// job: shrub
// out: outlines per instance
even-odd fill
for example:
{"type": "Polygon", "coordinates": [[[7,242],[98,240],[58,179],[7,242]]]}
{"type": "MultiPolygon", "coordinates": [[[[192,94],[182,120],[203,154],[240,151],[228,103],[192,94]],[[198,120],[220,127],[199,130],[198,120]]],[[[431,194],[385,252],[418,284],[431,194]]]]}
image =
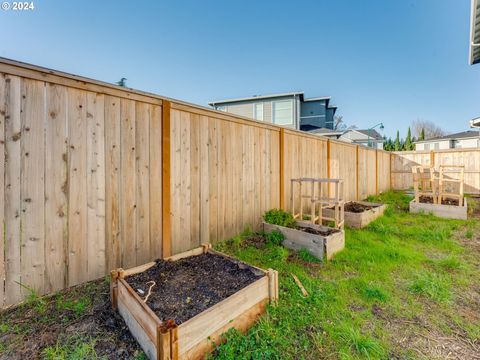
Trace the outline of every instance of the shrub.
{"type": "Polygon", "coordinates": [[[282,226],[287,227],[293,227],[295,223],[295,221],[292,215],[291,214],[280,209],[271,209],[265,213],[263,217],[265,221],[266,222],[270,224],[282,226]]]}
{"type": "Polygon", "coordinates": [[[265,236],[267,244],[271,245],[280,246],[285,238],[283,234],[279,231],[278,230],[274,230],[270,233],[266,233],[265,236]]]}

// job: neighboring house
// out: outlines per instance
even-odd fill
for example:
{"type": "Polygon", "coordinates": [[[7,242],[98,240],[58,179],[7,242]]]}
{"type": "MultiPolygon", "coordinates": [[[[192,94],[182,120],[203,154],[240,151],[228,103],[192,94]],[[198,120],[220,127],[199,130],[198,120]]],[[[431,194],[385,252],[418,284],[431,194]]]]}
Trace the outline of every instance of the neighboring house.
{"type": "Polygon", "coordinates": [[[261,95],[243,98],[222,100],[209,102],[209,105],[216,109],[266,122],[299,130],[310,130],[324,127],[325,128],[333,129],[336,106],[330,105],[330,97],[305,98],[303,92],[292,92],[288,93],[265,95],[261,95]]]}
{"type": "Polygon", "coordinates": [[[422,150],[437,150],[459,148],[473,148],[480,147],[480,135],[479,131],[470,130],[462,132],[448,135],[415,142],[415,150],[419,151],[422,150]]]}
{"type": "Polygon", "coordinates": [[[360,145],[368,146],[379,149],[383,149],[384,139],[375,129],[369,130],[348,129],[344,130],[332,130],[324,128],[312,130],[308,132],[314,134],[323,136],[332,139],[336,139],[347,142],[360,145]]]}
{"type": "Polygon", "coordinates": [[[350,142],[355,144],[367,146],[379,149],[383,149],[384,139],[375,129],[364,130],[354,129],[348,129],[340,136],[339,140],[350,142]]]}
{"type": "Polygon", "coordinates": [[[472,0],[471,22],[470,45],[469,50],[470,48],[470,53],[469,60],[471,65],[475,64],[480,63],[480,0],[472,0]]]}

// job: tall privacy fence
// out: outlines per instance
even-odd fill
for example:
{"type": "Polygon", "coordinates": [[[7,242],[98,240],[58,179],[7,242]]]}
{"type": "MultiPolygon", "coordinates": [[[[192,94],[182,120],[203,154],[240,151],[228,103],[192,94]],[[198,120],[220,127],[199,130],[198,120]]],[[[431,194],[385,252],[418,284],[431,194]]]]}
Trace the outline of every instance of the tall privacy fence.
{"type": "MultiPolygon", "coordinates": [[[[456,149],[425,151],[418,151],[398,152],[392,153],[392,163],[391,168],[392,178],[391,183],[394,190],[403,190],[411,188],[413,184],[412,172],[411,168],[416,165],[431,166],[437,169],[441,165],[461,165],[465,166],[464,181],[464,189],[465,193],[474,194],[480,194],[480,148],[471,148],[467,149],[456,149]]],[[[448,175],[453,178],[458,175],[452,174],[448,175]]]]}
{"type": "Polygon", "coordinates": [[[0,58],[0,221],[2,225],[0,254],[0,306],[7,306],[22,301],[32,288],[41,295],[104,276],[115,267],[127,268],[193,248],[204,242],[214,242],[236,235],[247,226],[258,227],[263,212],[270,208],[290,206],[290,179],[301,177],[328,177],[345,179],[346,199],[359,199],[390,189],[391,153],[329,140],[162,97],[0,58]]]}

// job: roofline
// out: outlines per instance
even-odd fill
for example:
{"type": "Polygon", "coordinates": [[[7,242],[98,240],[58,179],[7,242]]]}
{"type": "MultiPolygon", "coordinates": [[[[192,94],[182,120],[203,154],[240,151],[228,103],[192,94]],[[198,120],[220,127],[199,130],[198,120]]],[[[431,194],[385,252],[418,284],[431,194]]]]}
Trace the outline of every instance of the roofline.
{"type": "Polygon", "coordinates": [[[426,140],[422,140],[413,142],[413,144],[417,144],[431,142],[439,141],[454,140],[473,139],[479,138],[480,136],[480,132],[479,130],[479,135],[475,136],[461,137],[450,137],[434,138],[426,140]]]}
{"type": "Polygon", "coordinates": [[[325,100],[330,100],[331,98],[331,96],[326,96],[322,97],[318,97],[308,98],[304,98],[304,102],[314,101],[325,100]]]}
{"type": "MultiPolygon", "coordinates": [[[[478,6],[478,0],[472,0],[471,3],[471,17],[470,36],[469,57],[470,66],[475,64],[480,63],[480,58],[475,60],[474,57],[474,48],[475,26],[477,18],[480,18],[480,14],[476,10],[478,6]]],[[[475,45],[480,46],[480,43],[475,45]]]]}
{"type": "Polygon", "coordinates": [[[304,92],[291,92],[287,93],[281,93],[277,94],[261,95],[248,97],[240,98],[225,99],[223,100],[212,101],[208,103],[209,105],[213,106],[217,104],[236,102],[261,99],[270,98],[283,97],[287,96],[304,95],[304,92]]]}

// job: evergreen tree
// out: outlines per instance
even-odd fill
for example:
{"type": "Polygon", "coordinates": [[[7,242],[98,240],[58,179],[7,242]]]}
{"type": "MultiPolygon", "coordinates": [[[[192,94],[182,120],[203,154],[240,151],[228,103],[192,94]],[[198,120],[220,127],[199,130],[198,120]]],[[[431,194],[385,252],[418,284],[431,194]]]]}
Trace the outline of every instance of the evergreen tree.
{"type": "Polygon", "coordinates": [[[425,140],[425,132],[424,128],[422,128],[419,138],[420,141],[425,140]]]}
{"type": "Polygon", "coordinates": [[[394,144],[394,151],[401,151],[402,149],[402,144],[400,140],[399,133],[399,132],[397,129],[396,138],[394,144]]]}
{"type": "Polygon", "coordinates": [[[413,149],[413,146],[411,136],[411,130],[409,126],[406,139],[404,145],[404,150],[408,151],[413,149]]]}

